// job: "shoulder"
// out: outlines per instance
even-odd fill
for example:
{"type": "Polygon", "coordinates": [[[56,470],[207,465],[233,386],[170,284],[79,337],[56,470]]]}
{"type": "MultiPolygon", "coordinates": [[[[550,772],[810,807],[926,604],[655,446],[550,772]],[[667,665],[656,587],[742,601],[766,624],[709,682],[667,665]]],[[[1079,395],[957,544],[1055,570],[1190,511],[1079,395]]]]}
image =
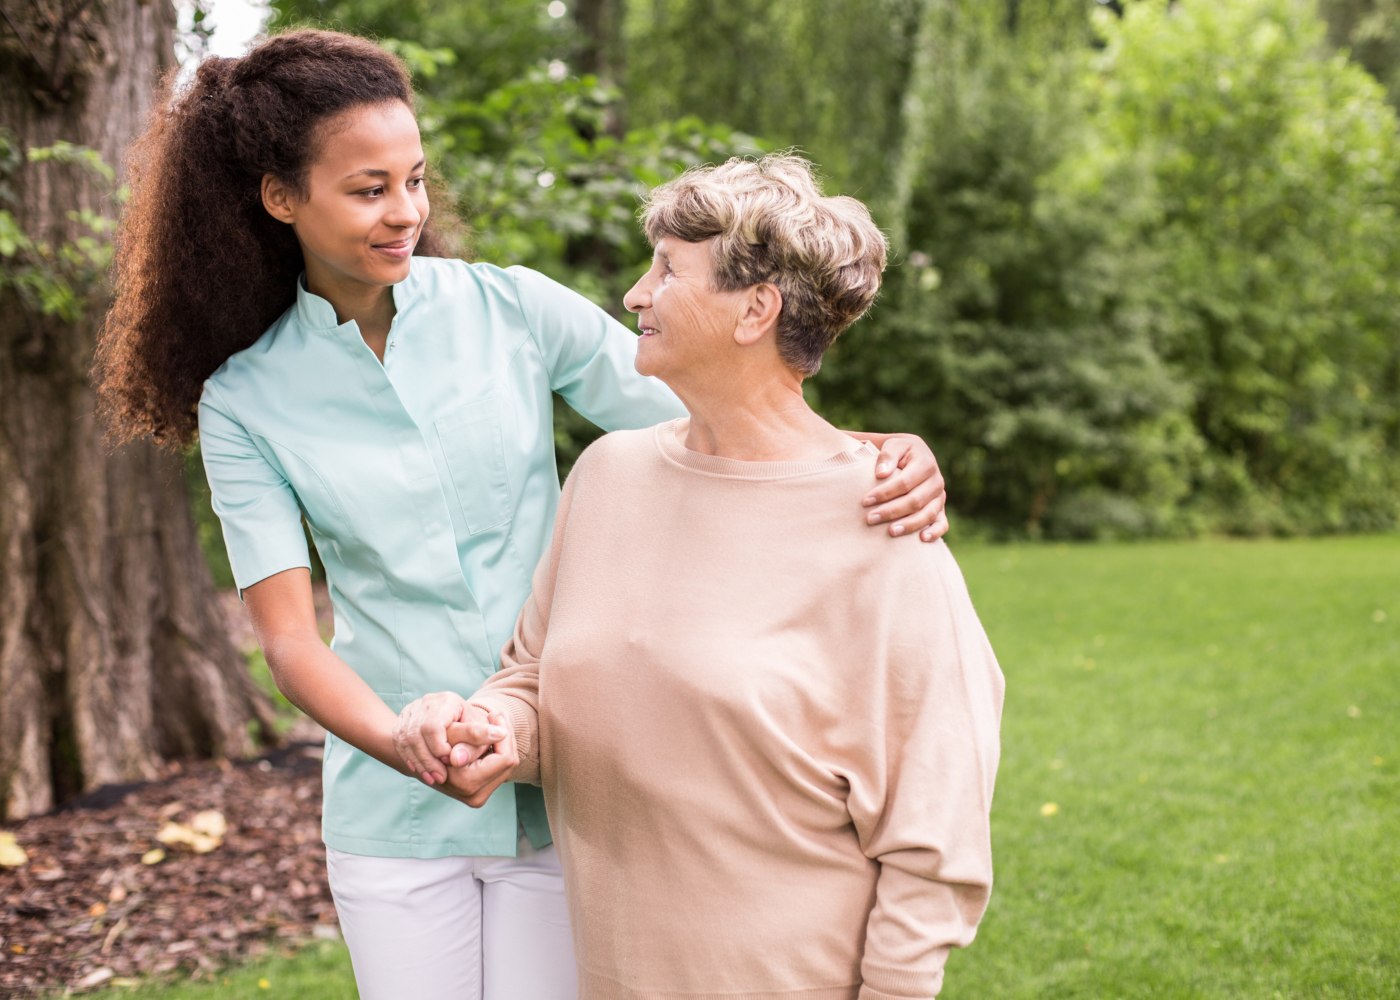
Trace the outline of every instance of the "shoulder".
{"type": "Polygon", "coordinates": [[[571,478],[581,472],[585,477],[612,476],[620,473],[634,471],[645,466],[660,464],[660,454],[655,443],[659,427],[642,428],[614,431],[603,435],[585,448],[574,465],[571,478]]]}
{"type": "Polygon", "coordinates": [[[295,306],[289,308],[249,346],[231,355],[205,381],[200,405],[216,396],[229,401],[237,399],[251,387],[265,384],[270,377],[275,377],[287,370],[283,356],[295,351],[298,338],[296,333],[295,306]]]}
{"type": "Polygon", "coordinates": [[[433,301],[440,301],[465,294],[515,298],[514,286],[504,269],[489,263],[469,262],[456,258],[447,258],[421,256],[412,258],[411,279],[418,294],[433,301]]]}
{"type": "Polygon", "coordinates": [[[552,312],[577,308],[579,295],[538,271],[518,265],[504,267],[484,262],[469,262],[452,258],[414,257],[411,276],[422,299],[438,303],[453,301],[465,308],[484,308],[495,314],[503,313],[531,320],[552,312]]]}
{"type": "Polygon", "coordinates": [[[501,266],[490,262],[470,262],[457,258],[418,256],[411,260],[411,277],[425,290],[439,293],[468,288],[515,297],[520,291],[541,289],[567,291],[563,286],[537,271],[520,265],[501,266]]]}
{"type": "Polygon", "coordinates": [[[658,472],[664,471],[665,463],[656,444],[656,433],[668,424],[655,427],[614,431],[600,437],[583,450],[569,474],[566,489],[573,493],[601,497],[604,503],[612,504],[621,490],[630,493],[645,492],[655,483],[658,472]]]}

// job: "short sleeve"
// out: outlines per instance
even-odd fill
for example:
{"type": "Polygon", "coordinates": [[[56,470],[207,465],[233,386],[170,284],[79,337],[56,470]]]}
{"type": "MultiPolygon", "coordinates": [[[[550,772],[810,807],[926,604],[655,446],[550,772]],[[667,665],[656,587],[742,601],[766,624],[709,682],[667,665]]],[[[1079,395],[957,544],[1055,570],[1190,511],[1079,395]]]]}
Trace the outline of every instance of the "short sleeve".
{"type": "Polygon", "coordinates": [[[590,300],[539,273],[521,266],[507,269],[515,285],[519,306],[530,334],[550,374],[551,388],[564,397],[571,407],[603,429],[610,431],[645,427],[685,415],[686,410],[669,388],[657,379],[639,374],[635,368],[636,336],[590,300]]]}
{"type": "Polygon", "coordinates": [[[233,415],[214,386],[207,382],[198,409],[199,440],[204,466],[211,491],[213,508],[220,520],[233,575],[240,592],[255,583],[287,569],[310,566],[309,551],[295,492],[278,470],[266,458],[242,423],[233,415]]]}

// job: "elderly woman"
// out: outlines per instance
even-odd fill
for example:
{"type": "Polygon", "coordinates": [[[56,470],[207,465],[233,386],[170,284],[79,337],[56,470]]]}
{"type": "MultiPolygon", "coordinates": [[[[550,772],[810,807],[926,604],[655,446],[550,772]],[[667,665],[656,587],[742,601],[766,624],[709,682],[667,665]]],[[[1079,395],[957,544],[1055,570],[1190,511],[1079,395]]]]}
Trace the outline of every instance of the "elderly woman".
{"type": "Polygon", "coordinates": [[[865,489],[876,454],[821,419],[803,400],[802,386],[834,339],[872,304],[885,262],[885,240],[859,201],[822,196],[804,159],[776,156],[693,170],[654,192],[643,214],[654,262],[624,299],[642,329],[635,367],[666,382],[683,401],[690,417],[645,430],[611,433],[584,452],[566,485],[553,537],[498,673],[469,701],[438,694],[405,709],[396,738],[411,767],[450,750],[452,784],[478,805],[505,779],[541,783],[571,899],[582,997],[624,1000],[923,998],[939,992],[948,949],[971,942],[991,887],[990,812],[1004,681],[948,548],[899,545],[847,523],[842,502],[865,489]]]}

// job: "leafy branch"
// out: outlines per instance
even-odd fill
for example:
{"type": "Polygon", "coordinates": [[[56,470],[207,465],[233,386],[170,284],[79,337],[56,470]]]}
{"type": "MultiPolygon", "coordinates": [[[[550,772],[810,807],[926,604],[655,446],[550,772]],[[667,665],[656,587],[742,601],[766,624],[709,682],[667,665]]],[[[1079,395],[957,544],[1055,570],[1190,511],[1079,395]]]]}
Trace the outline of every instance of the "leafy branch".
{"type": "MultiPolygon", "coordinates": [[[[74,322],[81,318],[88,295],[102,280],[112,260],[112,236],[116,223],[111,217],[86,209],[68,211],[65,216],[82,230],[75,238],[58,244],[34,238],[21,224],[12,210],[16,205],[12,180],[25,164],[68,164],[93,172],[109,185],[116,185],[115,171],[95,150],[61,140],[49,146],[21,150],[8,132],[0,130],[0,259],[5,263],[0,275],[0,291],[12,288],[25,307],[40,314],[74,322]]],[[[116,191],[119,202],[125,193],[116,191]]]]}

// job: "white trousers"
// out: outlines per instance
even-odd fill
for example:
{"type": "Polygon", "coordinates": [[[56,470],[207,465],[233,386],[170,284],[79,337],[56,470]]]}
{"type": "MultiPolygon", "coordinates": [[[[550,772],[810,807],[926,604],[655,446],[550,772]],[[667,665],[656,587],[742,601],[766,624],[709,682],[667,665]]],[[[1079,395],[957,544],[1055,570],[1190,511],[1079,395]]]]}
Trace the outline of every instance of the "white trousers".
{"type": "Polygon", "coordinates": [[[365,857],[327,848],[329,882],[362,1000],[577,1000],[577,977],[562,877],[554,846],[533,850],[522,837],[519,858],[465,857],[414,859],[365,857]]]}

